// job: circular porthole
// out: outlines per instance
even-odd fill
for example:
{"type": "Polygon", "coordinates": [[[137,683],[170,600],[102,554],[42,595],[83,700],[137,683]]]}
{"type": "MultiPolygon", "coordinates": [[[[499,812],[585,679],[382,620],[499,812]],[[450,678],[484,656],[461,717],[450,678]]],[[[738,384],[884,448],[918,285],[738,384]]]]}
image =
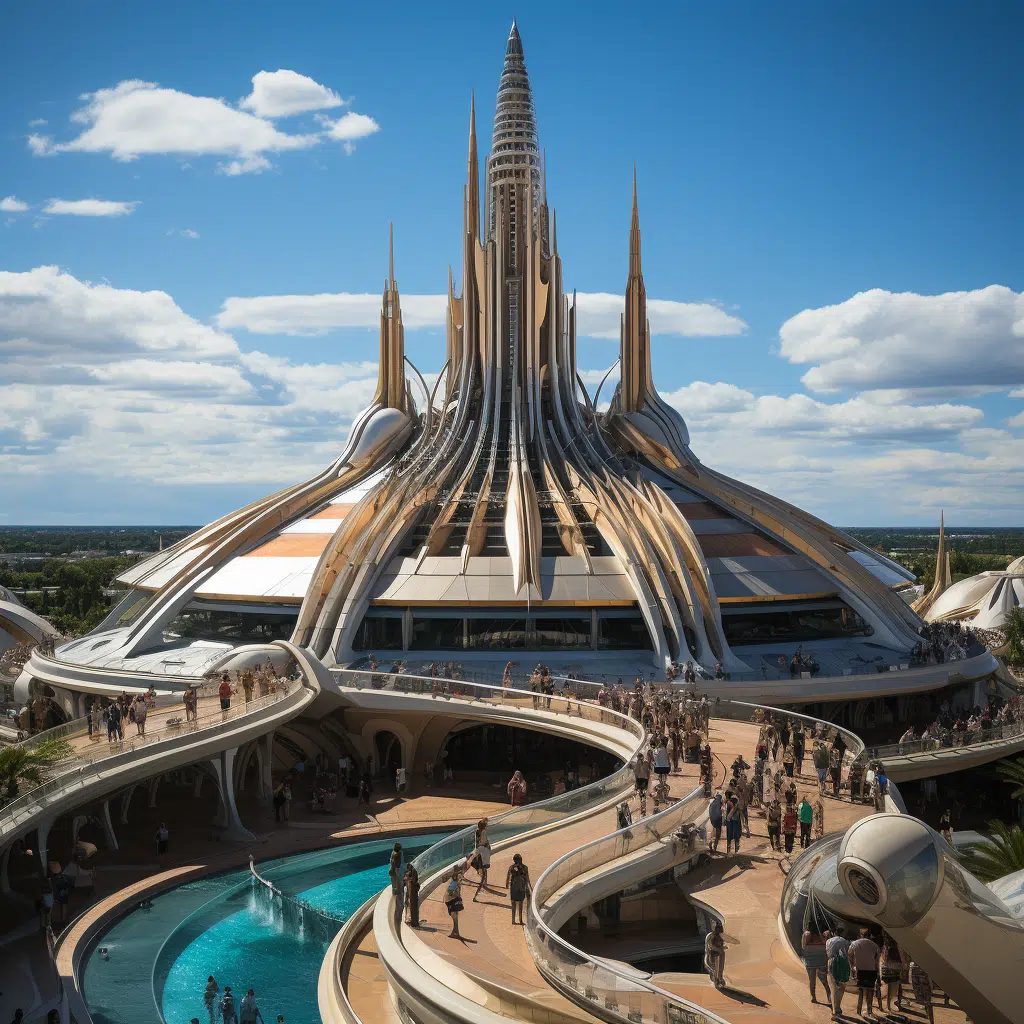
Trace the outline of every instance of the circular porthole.
{"type": "Polygon", "coordinates": [[[856,868],[852,868],[846,874],[847,881],[855,897],[868,906],[876,907],[880,901],[880,893],[876,882],[871,876],[856,868]]]}

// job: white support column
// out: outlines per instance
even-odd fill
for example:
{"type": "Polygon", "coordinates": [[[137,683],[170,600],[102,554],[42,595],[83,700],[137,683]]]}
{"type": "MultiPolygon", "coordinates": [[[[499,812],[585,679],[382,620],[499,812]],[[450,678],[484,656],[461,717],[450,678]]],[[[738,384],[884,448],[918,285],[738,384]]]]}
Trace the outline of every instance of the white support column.
{"type": "Polygon", "coordinates": [[[257,739],[255,744],[259,781],[259,796],[262,803],[267,806],[272,805],[273,795],[272,768],[272,752],[274,732],[272,731],[257,739]]]}
{"type": "Polygon", "coordinates": [[[217,781],[221,804],[221,822],[214,822],[224,829],[223,838],[233,841],[245,842],[255,840],[255,836],[245,828],[240,819],[235,801],[233,778],[234,761],[238,748],[229,748],[210,760],[217,781]]]}
{"type": "Polygon", "coordinates": [[[88,822],[88,817],[84,815],[78,815],[73,817],[72,822],[72,847],[77,844],[80,828],[88,822]]]}
{"type": "Polygon", "coordinates": [[[194,766],[195,776],[193,795],[193,799],[198,799],[201,795],[202,787],[205,776],[202,770],[198,766],[194,766]]]}
{"type": "Polygon", "coordinates": [[[101,818],[107,849],[111,851],[116,851],[120,849],[112,825],[110,811],[109,800],[104,800],[102,804],[102,811],[101,818]]]}
{"type": "Polygon", "coordinates": [[[148,807],[152,809],[156,807],[156,801],[157,793],[162,776],[158,775],[151,779],[148,785],[148,807]]]}
{"type": "Polygon", "coordinates": [[[48,839],[49,833],[56,819],[51,817],[42,820],[37,827],[38,843],[38,853],[42,868],[44,878],[48,876],[49,872],[48,851],[48,839]]]}
{"type": "Polygon", "coordinates": [[[128,813],[133,793],[137,787],[134,784],[129,786],[122,796],[121,803],[120,824],[128,824],[128,813]]]}

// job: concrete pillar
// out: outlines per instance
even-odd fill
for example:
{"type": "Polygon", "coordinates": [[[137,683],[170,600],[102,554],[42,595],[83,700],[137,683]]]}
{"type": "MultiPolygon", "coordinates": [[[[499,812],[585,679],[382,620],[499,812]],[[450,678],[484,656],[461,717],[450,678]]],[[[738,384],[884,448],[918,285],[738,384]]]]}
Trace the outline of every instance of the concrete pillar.
{"type": "Polygon", "coordinates": [[[80,828],[88,822],[88,817],[83,815],[73,816],[72,823],[72,848],[77,843],[80,830],[80,828]]]}
{"type": "Polygon", "coordinates": [[[272,731],[256,739],[255,748],[259,779],[259,796],[262,803],[267,806],[272,805],[273,793],[272,770],[272,750],[274,733],[272,731]]]}
{"type": "Polygon", "coordinates": [[[205,776],[201,769],[194,767],[195,775],[193,794],[193,797],[197,799],[201,796],[202,787],[205,776]]]}
{"type": "Polygon", "coordinates": [[[156,801],[157,793],[162,776],[156,776],[149,781],[148,788],[148,807],[152,809],[156,807],[156,801]]]}
{"type": "Polygon", "coordinates": [[[104,800],[102,804],[102,811],[101,818],[106,844],[109,851],[117,851],[119,847],[112,825],[109,804],[109,800],[104,800]]]}
{"type": "Polygon", "coordinates": [[[234,791],[234,763],[238,748],[229,748],[210,760],[217,782],[221,805],[219,819],[215,824],[224,829],[223,838],[233,841],[254,841],[256,837],[244,827],[238,814],[234,791]]]}
{"type": "Polygon", "coordinates": [[[129,786],[122,796],[121,803],[120,824],[128,824],[128,812],[133,793],[137,787],[134,784],[129,786]]]}
{"type": "Polygon", "coordinates": [[[43,819],[39,824],[37,828],[38,842],[38,853],[42,867],[43,877],[47,877],[49,873],[48,863],[48,837],[55,820],[53,817],[43,819]]]}

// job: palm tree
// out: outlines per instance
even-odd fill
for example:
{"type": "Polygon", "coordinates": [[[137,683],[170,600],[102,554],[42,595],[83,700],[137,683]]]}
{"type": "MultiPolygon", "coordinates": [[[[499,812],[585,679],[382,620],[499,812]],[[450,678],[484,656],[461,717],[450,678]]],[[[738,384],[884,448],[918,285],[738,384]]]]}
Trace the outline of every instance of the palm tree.
{"type": "Polygon", "coordinates": [[[1024,830],[1019,826],[1009,826],[999,821],[989,821],[990,832],[986,843],[972,844],[959,854],[960,862],[982,882],[991,882],[1010,874],[1024,869],[1024,830]]]}
{"type": "Polygon", "coordinates": [[[997,774],[1006,782],[1016,787],[1010,795],[1012,800],[1024,799],[1024,757],[1019,757],[1015,759],[1002,759],[994,766],[997,774]]]}
{"type": "Polygon", "coordinates": [[[19,782],[25,782],[34,786],[42,784],[50,774],[51,769],[57,764],[71,756],[73,751],[72,745],[66,739],[49,739],[32,746],[17,744],[0,748],[0,786],[6,786],[6,797],[9,801],[17,796],[19,782]]]}

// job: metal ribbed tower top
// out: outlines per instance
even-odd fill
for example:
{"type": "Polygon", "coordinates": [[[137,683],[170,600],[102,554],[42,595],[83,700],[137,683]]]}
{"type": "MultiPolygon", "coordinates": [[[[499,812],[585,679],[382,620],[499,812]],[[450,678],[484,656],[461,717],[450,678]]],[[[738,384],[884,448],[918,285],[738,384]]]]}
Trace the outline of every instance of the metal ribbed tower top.
{"type": "Polygon", "coordinates": [[[493,229],[493,192],[508,183],[532,184],[536,200],[541,201],[542,175],[533,97],[525,62],[522,43],[516,23],[513,21],[507,43],[503,69],[499,85],[492,139],[492,150],[487,166],[493,229]]]}

